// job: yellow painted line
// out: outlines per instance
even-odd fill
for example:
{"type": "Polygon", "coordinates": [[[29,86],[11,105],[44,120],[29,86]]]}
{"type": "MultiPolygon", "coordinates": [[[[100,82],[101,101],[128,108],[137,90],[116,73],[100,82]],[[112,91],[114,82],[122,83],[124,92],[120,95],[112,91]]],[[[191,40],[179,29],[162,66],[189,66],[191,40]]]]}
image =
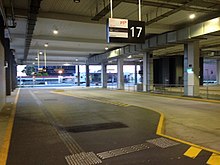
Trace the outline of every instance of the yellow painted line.
{"type": "Polygon", "coordinates": [[[220,155],[213,153],[207,162],[207,164],[212,165],[220,165],[220,155]]]}
{"type": "Polygon", "coordinates": [[[189,148],[184,154],[184,155],[193,159],[197,157],[198,155],[202,150],[202,149],[195,147],[193,147],[193,146],[189,148]]]}
{"type": "Polygon", "coordinates": [[[15,114],[16,112],[16,106],[17,104],[20,91],[20,88],[19,88],[16,96],[14,102],[12,109],[11,115],[10,115],[8,123],[6,130],[6,132],[2,147],[0,150],[0,165],[6,165],[8,154],[10,143],[11,137],[14,121],[15,114]]]}
{"type": "MultiPolygon", "coordinates": [[[[159,111],[155,110],[151,108],[150,110],[151,110],[160,114],[160,117],[156,132],[157,135],[173,140],[178,142],[181,143],[191,146],[199,148],[206,151],[220,155],[220,152],[212,149],[208,148],[198,145],[194,144],[190,142],[185,141],[171,136],[167,135],[163,132],[165,132],[165,118],[164,114],[159,111]]],[[[50,92],[52,93],[64,95],[69,96],[81,98],[84,98],[82,97],[74,96],[69,94],[63,93],[50,92]]],[[[143,108],[145,107],[136,106],[136,107],[143,108]]],[[[137,95],[139,95],[138,93],[137,95]]]]}
{"type": "Polygon", "coordinates": [[[198,145],[194,144],[190,142],[185,141],[174,137],[168,136],[170,135],[165,135],[164,131],[165,129],[164,130],[165,126],[165,118],[164,114],[155,110],[152,110],[151,108],[151,110],[156,112],[160,114],[160,117],[159,122],[157,128],[156,134],[169,139],[176,141],[180,143],[181,143],[191,146],[202,149],[203,150],[213,153],[220,155],[220,152],[212,149],[208,148],[198,145]]]}

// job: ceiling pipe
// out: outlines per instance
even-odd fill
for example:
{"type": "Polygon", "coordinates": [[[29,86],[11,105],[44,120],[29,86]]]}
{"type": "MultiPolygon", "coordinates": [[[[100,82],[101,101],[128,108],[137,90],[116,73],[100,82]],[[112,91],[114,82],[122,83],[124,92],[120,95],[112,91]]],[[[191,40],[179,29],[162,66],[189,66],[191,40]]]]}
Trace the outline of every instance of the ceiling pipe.
{"type": "Polygon", "coordinates": [[[147,26],[163,19],[180,11],[187,7],[188,7],[194,3],[196,1],[194,0],[190,0],[190,1],[183,5],[177,8],[167,12],[153,19],[151,19],[151,20],[146,22],[145,25],[147,26]]]}
{"type": "Polygon", "coordinates": [[[7,28],[7,19],[4,8],[2,0],[0,0],[0,12],[2,16],[4,21],[4,24],[7,28]]]}
{"type": "Polygon", "coordinates": [[[37,16],[39,12],[40,6],[40,4],[42,0],[31,0],[29,8],[27,24],[26,35],[25,43],[24,56],[24,61],[28,60],[27,59],[28,53],[29,53],[29,49],[31,44],[31,39],[32,41],[33,34],[37,19],[37,16]]]}
{"type": "MultiPolygon", "coordinates": [[[[180,7],[184,6],[185,7],[180,10],[192,11],[197,12],[216,12],[219,10],[216,8],[208,8],[200,7],[202,8],[196,7],[188,6],[182,3],[178,5],[176,4],[166,3],[158,2],[146,1],[142,1],[142,5],[145,6],[151,6],[164,8],[173,9],[175,10],[180,8],[180,7]]],[[[110,9],[110,4],[109,4],[105,7],[90,20],[98,21],[102,18],[107,14],[109,13],[110,9]]],[[[113,7],[114,8],[120,4],[122,2],[128,3],[137,4],[137,2],[133,0],[114,0],[113,7]]]]}
{"type": "Polygon", "coordinates": [[[10,0],[11,9],[11,13],[12,25],[8,25],[9,28],[15,28],[17,24],[16,25],[15,18],[14,9],[14,5],[13,4],[14,0],[10,0]]]}
{"type": "MultiPolygon", "coordinates": [[[[107,6],[94,16],[91,20],[98,21],[102,18],[107,14],[109,13],[110,9],[110,4],[107,5],[107,6]]],[[[119,5],[123,0],[114,0],[112,4],[112,9],[113,9],[119,5]]]]}

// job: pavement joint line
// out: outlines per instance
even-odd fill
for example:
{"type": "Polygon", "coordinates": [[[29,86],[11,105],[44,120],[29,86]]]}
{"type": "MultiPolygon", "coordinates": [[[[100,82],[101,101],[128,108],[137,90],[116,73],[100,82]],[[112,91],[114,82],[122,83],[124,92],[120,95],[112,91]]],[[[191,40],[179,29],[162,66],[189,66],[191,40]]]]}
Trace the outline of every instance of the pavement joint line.
{"type": "MultiPolygon", "coordinates": [[[[186,141],[175,137],[170,136],[165,134],[165,115],[161,112],[152,108],[148,109],[151,110],[160,114],[160,118],[158,124],[156,132],[157,135],[173,140],[189,146],[191,146],[202,149],[203,150],[220,155],[220,151],[215,150],[199,145],[195,144],[191,142],[186,141]]],[[[63,95],[74,97],[82,98],[84,97],[80,97],[76,96],[66,93],[51,92],[53,93],[63,95]]],[[[134,105],[133,106],[146,109],[146,108],[134,105]]],[[[121,89],[120,92],[122,92],[121,89]]],[[[124,92],[126,92],[125,90],[124,92]]],[[[129,91],[128,93],[130,93],[129,91]]]]}
{"type": "Polygon", "coordinates": [[[7,160],[8,156],[9,148],[11,139],[12,131],[14,123],[15,114],[16,112],[16,108],[19,96],[20,90],[20,88],[19,88],[15,98],[14,103],[12,106],[12,111],[9,118],[8,123],[6,130],[4,141],[2,147],[0,149],[0,165],[6,165],[7,160]]]}

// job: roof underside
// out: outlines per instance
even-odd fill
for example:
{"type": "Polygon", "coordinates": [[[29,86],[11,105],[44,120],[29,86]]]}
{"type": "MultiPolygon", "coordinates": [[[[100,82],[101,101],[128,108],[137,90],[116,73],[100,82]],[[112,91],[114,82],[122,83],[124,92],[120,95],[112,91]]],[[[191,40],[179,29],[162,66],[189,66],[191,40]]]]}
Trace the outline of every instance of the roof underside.
{"type": "MultiPolygon", "coordinates": [[[[11,38],[11,48],[16,50],[16,58],[19,64],[24,63],[32,64],[36,61],[35,59],[39,51],[46,51],[48,64],[60,64],[68,62],[75,64],[82,64],[86,62],[87,58],[91,55],[105,53],[105,47],[112,49],[118,47],[125,46],[125,44],[108,44],[106,41],[106,19],[110,17],[109,6],[109,0],[83,0],[79,3],[76,3],[72,0],[32,0],[28,4],[29,0],[3,0],[3,2],[8,20],[9,26],[12,22],[12,16],[13,16],[11,8],[13,8],[15,20],[17,24],[16,28],[10,28],[11,38]],[[33,13],[37,15],[37,19],[33,27],[33,21],[30,16],[30,4],[32,1],[36,3],[36,1],[40,3],[39,9],[35,6],[34,6],[38,13],[33,13]],[[52,33],[55,28],[60,32],[56,36],[52,33]],[[33,28],[33,35],[28,29],[27,27],[33,28]],[[44,44],[49,43],[49,47],[45,48],[44,44]],[[29,39],[31,41],[29,46],[28,43],[29,39]]],[[[176,30],[215,17],[220,16],[220,0],[168,0],[142,0],[142,20],[146,22],[146,36],[154,35],[176,30]],[[196,13],[196,17],[193,21],[189,19],[189,14],[196,13]]],[[[136,0],[114,0],[114,5],[113,14],[114,18],[125,18],[131,20],[138,20],[138,5],[136,0]]],[[[220,49],[220,33],[215,33],[217,34],[205,36],[200,42],[200,47],[205,53],[214,51],[219,53],[220,49]]],[[[183,45],[177,45],[168,48],[157,50],[152,53],[156,56],[175,55],[183,54],[183,45]]]]}

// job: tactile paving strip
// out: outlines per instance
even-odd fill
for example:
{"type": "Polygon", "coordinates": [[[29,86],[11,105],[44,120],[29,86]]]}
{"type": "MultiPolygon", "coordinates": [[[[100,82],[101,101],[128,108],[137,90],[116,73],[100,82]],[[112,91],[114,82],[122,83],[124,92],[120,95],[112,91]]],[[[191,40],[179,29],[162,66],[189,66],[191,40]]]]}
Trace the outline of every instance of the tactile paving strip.
{"type": "Polygon", "coordinates": [[[180,144],[176,142],[172,140],[171,140],[161,137],[162,138],[150,139],[152,140],[147,140],[147,142],[155,145],[162,148],[166,148],[174,146],[180,144]]]}
{"type": "Polygon", "coordinates": [[[113,157],[122,155],[131,153],[143,150],[150,148],[147,144],[148,143],[142,143],[144,144],[140,144],[126,147],[117,149],[104,152],[99,153],[97,154],[101,159],[105,159],[113,157]]]}
{"type": "Polygon", "coordinates": [[[68,164],[69,165],[94,165],[102,163],[102,161],[94,154],[96,153],[91,152],[85,153],[87,152],[82,152],[82,153],[70,155],[71,156],[66,156],[65,158],[68,164]]]}

